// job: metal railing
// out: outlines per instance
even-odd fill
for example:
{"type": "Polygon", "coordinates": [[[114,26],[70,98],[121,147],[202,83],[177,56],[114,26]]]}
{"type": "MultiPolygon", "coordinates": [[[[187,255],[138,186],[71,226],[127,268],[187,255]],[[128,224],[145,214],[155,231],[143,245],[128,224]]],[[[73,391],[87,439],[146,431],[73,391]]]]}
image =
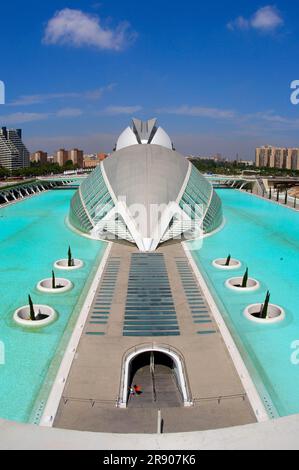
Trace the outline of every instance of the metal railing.
{"type": "MultiPolygon", "coordinates": [[[[119,401],[118,397],[113,400],[108,400],[92,398],[84,398],[64,396],[62,398],[63,405],[67,405],[70,401],[70,403],[76,402],[81,403],[86,403],[92,408],[97,405],[104,407],[110,406],[117,407],[119,401]]],[[[244,402],[247,398],[247,393],[241,393],[239,394],[233,394],[217,396],[205,397],[193,398],[192,402],[194,406],[197,406],[205,403],[214,402],[221,406],[222,402],[230,400],[241,400],[244,402]]]]}
{"type": "Polygon", "coordinates": [[[229,400],[234,400],[238,399],[244,401],[248,398],[246,393],[241,393],[239,394],[233,394],[218,396],[211,397],[207,397],[193,398],[193,401],[194,405],[199,405],[203,403],[210,402],[216,402],[220,405],[222,401],[229,400]]]}
{"type": "MultiPolygon", "coordinates": [[[[281,189],[277,187],[270,186],[268,191],[265,186],[261,185],[259,180],[256,180],[256,184],[254,189],[254,191],[252,187],[251,191],[253,194],[265,199],[270,200],[277,203],[277,204],[282,205],[298,210],[298,196],[291,196],[289,193],[289,189],[281,189]]],[[[247,192],[249,191],[245,188],[240,189],[247,192]]]]}
{"type": "Polygon", "coordinates": [[[96,405],[100,405],[104,406],[109,405],[113,405],[115,408],[117,405],[117,399],[111,400],[107,400],[91,398],[82,398],[76,397],[62,396],[62,401],[65,405],[69,402],[77,402],[90,404],[91,407],[94,407],[96,405]]]}
{"type": "MultiPolygon", "coordinates": [[[[0,205],[5,205],[11,202],[17,201],[19,199],[23,199],[44,191],[48,190],[53,188],[53,184],[47,182],[42,184],[38,181],[34,182],[26,183],[22,183],[9,187],[0,187],[0,197],[4,199],[6,202],[0,201],[0,205]]],[[[54,184],[54,187],[59,186],[58,182],[54,184]]]]}

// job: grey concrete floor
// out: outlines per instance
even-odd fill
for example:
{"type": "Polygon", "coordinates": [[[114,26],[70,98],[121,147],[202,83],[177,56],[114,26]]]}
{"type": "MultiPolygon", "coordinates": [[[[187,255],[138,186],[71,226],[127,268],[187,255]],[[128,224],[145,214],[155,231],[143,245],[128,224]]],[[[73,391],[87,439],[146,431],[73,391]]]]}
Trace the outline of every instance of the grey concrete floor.
{"type": "MultiPolygon", "coordinates": [[[[131,253],[139,253],[134,247],[115,243],[112,248],[109,259],[120,263],[107,324],[94,324],[90,322],[92,312],[88,317],[64,391],[53,427],[92,431],[122,433],[120,432],[155,433],[157,426],[157,409],[153,404],[150,392],[150,382],[141,383],[146,393],[140,397],[139,405],[148,400],[148,406],[130,406],[126,409],[117,409],[116,404],[120,391],[123,358],[127,351],[141,344],[160,345],[175,348],[183,356],[191,394],[195,405],[188,409],[178,403],[174,384],[161,375],[159,385],[159,401],[164,421],[165,432],[191,431],[212,429],[256,422],[255,417],[241,382],[209,308],[198,286],[198,292],[202,297],[203,306],[210,321],[197,323],[192,315],[190,303],[186,295],[177,263],[186,262],[193,273],[180,243],[168,244],[159,248],[158,252],[163,253],[180,332],[180,336],[142,337],[123,337],[123,328],[131,253]],[[225,397],[219,403],[217,397],[225,397]]],[[[106,286],[101,279],[98,290],[106,286]]],[[[142,382],[143,378],[139,376],[138,381],[142,382]]]]}
{"type": "Polygon", "coordinates": [[[182,406],[182,402],[175,379],[172,372],[168,367],[160,365],[155,367],[154,377],[152,376],[149,365],[138,370],[134,376],[132,381],[132,385],[136,384],[140,386],[143,392],[139,395],[131,396],[128,403],[128,408],[152,408],[156,409],[176,407],[182,406]]]}

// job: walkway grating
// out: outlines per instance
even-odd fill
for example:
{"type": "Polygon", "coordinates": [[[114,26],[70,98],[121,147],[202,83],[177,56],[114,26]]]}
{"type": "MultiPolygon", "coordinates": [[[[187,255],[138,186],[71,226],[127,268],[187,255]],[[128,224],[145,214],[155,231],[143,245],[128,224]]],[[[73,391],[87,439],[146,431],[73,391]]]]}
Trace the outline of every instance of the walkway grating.
{"type": "Polygon", "coordinates": [[[185,258],[176,258],[176,264],[181,280],[184,290],[185,294],[192,317],[193,322],[196,326],[202,328],[196,334],[211,334],[216,333],[216,330],[209,330],[205,329],[205,326],[210,325],[213,321],[210,314],[210,311],[207,305],[206,300],[199,286],[192,269],[187,259],[185,258]]]}
{"type": "Polygon", "coordinates": [[[105,331],[109,318],[113,299],[115,292],[115,288],[120,266],[120,259],[117,257],[111,257],[108,261],[106,266],[92,305],[90,311],[90,315],[88,321],[88,325],[90,325],[93,331],[86,331],[86,335],[105,335],[105,331]]]}
{"type": "Polygon", "coordinates": [[[180,335],[179,327],[174,304],[163,253],[132,253],[131,258],[125,312],[123,331],[123,336],[176,336],[180,335]]]}

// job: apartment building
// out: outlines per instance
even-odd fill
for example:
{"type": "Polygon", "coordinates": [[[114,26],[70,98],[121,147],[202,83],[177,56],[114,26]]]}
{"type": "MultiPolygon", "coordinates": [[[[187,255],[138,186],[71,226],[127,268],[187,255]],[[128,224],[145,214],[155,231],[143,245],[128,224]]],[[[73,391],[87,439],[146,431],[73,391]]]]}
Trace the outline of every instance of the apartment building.
{"type": "Polygon", "coordinates": [[[61,149],[59,149],[56,153],[56,163],[60,164],[58,165],[60,166],[64,166],[68,160],[69,158],[69,156],[68,151],[63,148],[61,149]]]}
{"type": "Polygon", "coordinates": [[[8,129],[5,127],[0,128],[0,166],[4,167],[10,170],[13,170],[27,167],[29,166],[30,154],[22,140],[22,129],[8,129]]]}
{"type": "Polygon", "coordinates": [[[83,151],[76,148],[69,150],[62,148],[63,149],[59,149],[56,153],[56,161],[60,166],[64,166],[65,165],[67,161],[72,161],[73,164],[78,166],[79,168],[83,168],[83,151]]]}
{"type": "Polygon", "coordinates": [[[83,168],[83,151],[76,148],[71,150],[68,153],[68,160],[70,160],[72,161],[74,165],[78,165],[79,168],[83,168]]]}
{"type": "Polygon", "coordinates": [[[46,164],[48,161],[48,156],[47,152],[41,151],[43,150],[39,150],[30,155],[30,161],[33,162],[34,162],[42,164],[46,164]]]}
{"type": "Polygon", "coordinates": [[[270,145],[256,148],[255,163],[257,167],[261,167],[276,168],[294,170],[299,170],[299,148],[285,148],[270,146],[270,145]]]}

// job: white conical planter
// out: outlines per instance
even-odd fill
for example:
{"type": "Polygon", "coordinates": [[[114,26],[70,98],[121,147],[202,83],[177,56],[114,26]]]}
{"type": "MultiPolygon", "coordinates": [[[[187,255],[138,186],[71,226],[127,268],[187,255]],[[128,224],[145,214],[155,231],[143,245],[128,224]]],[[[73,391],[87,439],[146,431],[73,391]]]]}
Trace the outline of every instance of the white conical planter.
{"type": "Polygon", "coordinates": [[[52,307],[46,305],[34,304],[35,315],[39,313],[47,317],[40,320],[32,321],[30,318],[30,306],[28,305],[21,307],[15,311],[13,318],[16,323],[21,326],[28,328],[37,328],[46,326],[50,324],[55,321],[57,315],[55,311],[52,307]]]}
{"type": "Polygon", "coordinates": [[[63,278],[55,278],[56,287],[57,286],[61,286],[59,287],[53,288],[52,285],[52,278],[48,278],[40,281],[37,285],[37,289],[42,292],[46,293],[55,294],[61,294],[66,292],[70,290],[73,286],[72,282],[67,279],[63,278]]]}
{"type": "Polygon", "coordinates": [[[73,260],[74,264],[73,266],[68,266],[68,259],[59,259],[61,260],[58,260],[54,263],[54,267],[57,269],[66,270],[70,271],[82,268],[84,264],[82,260],[78,259],[75,259],[73,260]]]}
{"type": "Polygon", "coordinates": [[[234,277],[236,278],[231,278],[226,281],[225,283],[226,287],[237,292],[243,292],[243,293],[255,291],[255,290],[259,289],[260,285],[259,281],[256,280],[252,278],[248,278],[247,283],[247,287],[242,287],[241,284],[242,286],[243,277],[234,277]]]}
{"type": "Polygon", "coordinates": [[[252,304],[247,307],[244,311],[244,314],[247,319],[254,322],[266,325],[267,324],[273,324],[284,320],[285,318],[285,312],[280,306],[273,304],[269,304],[268,309],[268,317],[264,319],[256,317],[253,314],[260,312],[261,309],[263,304],[262,303],[258,303],[256,304],[252,304]]]}
{"type": "Polygon", "coordinates": [[[217,269],[228,270],[232,270],[237,269],[241,267],[241,263],[239,260],[231,258],[230,263],[227,267],[226,264],[227,258],[219,258],[217,259],[216,259],[212,262],[213,266],[217,268],[217,269]]]}

